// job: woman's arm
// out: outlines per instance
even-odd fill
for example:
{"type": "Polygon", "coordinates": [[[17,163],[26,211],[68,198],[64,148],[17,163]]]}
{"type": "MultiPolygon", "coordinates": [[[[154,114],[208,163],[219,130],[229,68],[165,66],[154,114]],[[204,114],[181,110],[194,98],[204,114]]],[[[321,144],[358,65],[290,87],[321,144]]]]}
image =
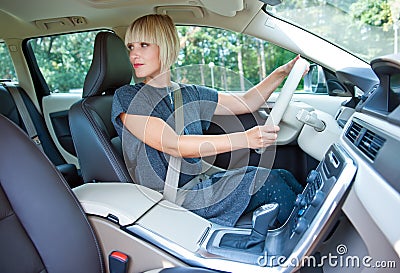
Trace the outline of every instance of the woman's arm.
{"type": "Polygon", "coordinates": [[[280,128],[276,126],[256,126],[244,132],[240,132],[220,135],[177,135],[171,127],[160,118],[122,113],[120,117],[125,127],[134,135],[143,142],[153,148],[176,157],[192,158],[209,156],[225,152],[246,148],[259,148],[266,147],[274,143],[277,137],[276,133],[280,128]]]}
{"type": "Polygon", "coordinates": [[[235,115],[254,112],[260,108],[265,102],[269,97],[288,75],[293,67],[295,63],[300,57],[299,55],[286,64],[279,67],[258,84],[243,94],[237,95],[239,94],[219,93],[218,96],[218,104],[214,114],[219,115],[235,115]]]}

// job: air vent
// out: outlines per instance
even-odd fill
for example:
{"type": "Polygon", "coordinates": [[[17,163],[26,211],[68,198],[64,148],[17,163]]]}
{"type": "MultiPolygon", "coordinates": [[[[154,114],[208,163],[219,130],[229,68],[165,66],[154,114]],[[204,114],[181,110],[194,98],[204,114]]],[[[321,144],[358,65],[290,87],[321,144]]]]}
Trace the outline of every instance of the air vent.
{"type": "Polygon", "coordinates": [[[382,137],[371,131],[360,124],[354,121],[353,120],[350,126],[346,133],[346,137],[365,155],[370,159],[373,160],[375,159],[379,151],[383,145],[386,140],[382,137]]]}

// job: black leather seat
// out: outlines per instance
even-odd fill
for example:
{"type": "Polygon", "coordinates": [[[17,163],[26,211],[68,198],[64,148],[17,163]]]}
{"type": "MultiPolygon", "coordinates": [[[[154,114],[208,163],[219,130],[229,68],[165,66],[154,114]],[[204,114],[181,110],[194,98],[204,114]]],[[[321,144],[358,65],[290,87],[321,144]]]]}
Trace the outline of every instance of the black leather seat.
{"type": "MultiPolygon", "coordinates": [[[[57,167],[62,173],[71,187],[75,187],[82,184],[82,178],[79,176],[75,165],[67,163],[59,151],[52,139],[48,131],[43,117],[39,112],[30,98],[21,87],[17,86],[17,88],[27,109],[37,132],[39,140],[41,141],[41,145],[44,151],[49,158],[57,167]]],[[[9,91],[5,86],[0,86],[0,113],[8,118],[21,128],[26,132],[25,124],[24,123],[12,96],[9,91]]]]}
{"type": "Polygon", "coordinates": [[[66,272],[104,272],[102,257],[94,234],[81,207],[60,173],[48,159],[41,152],[22,130],[3,116],[0,116],[0,240],[0,272],[66,272]]]}
{"type": "MultiPolygon", "coordinates": [[[[61,174],[24,132],[8,119],[0,114],[0,243],[0,271],[7,273],[45,272],[52,273],[84,273],[100,273],[105,272],[103,257],[99,247],[98,240],[80,204],[61,174]]],[[[183,273],[190,273],[215,272],[204,269],[186,267],[160,270],[160,272],[183,273]]]]}
{"type": "Polygon", "coordinates": [[[72,106],[69,112],[69,121],[74,144],[79,162],[83,178],[85,182],[96,181],[110,181],[133,182],[126,167],[123,158],[120,138],[118,136],[111,121],[111,110],[113,95],[116,89],[126,84],[129,84],[132,78],[132,67],[129,61],[127,50],[122,40],[115,34],[111,32],[100,32],[96,36],[92,63],[84,82],[83,94],[83,98],[72,106]]]}

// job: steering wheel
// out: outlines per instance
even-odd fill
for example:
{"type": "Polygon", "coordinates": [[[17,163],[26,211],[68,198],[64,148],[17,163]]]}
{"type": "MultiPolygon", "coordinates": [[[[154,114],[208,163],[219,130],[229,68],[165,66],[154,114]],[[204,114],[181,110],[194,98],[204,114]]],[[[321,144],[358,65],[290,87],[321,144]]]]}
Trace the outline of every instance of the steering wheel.
{"type": "MultiPolygon", "coordinates": [[[[309,64],[305,59],[299,58],[294,65],[288,76],[274,105],[265,123],[267,125],[279,124],[289,104],[293,94],[309,64]]],[[[257,153],[262,154],[266,148],[255,149],[257,153]]]]}

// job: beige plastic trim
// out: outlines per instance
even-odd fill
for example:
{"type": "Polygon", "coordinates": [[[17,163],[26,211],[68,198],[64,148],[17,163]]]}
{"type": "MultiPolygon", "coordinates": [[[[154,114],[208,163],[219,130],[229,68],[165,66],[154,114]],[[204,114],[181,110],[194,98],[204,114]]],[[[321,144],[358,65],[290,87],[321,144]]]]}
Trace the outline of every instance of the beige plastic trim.
{"type": "Polygon", "coordinates": [[[352,116],[355,112],[355,109],[343,106],[342,107],[341,106],[337,112],[336,116],[336,120],[344,120],[348,121],[352,116]]]}
{"type": "Polygon", "coordinates": [[[157,14],[163,14],[173,16],[170,14],[177,13],[187,13],[189,17],[191,15],[196,18],[202,18],[204,17],[204,13],[202,8],[197,6],[159,6],[155,8],[157,14]]]}
{"type": "MultiPolygon", "coordinates": [[[[278,137],[276,143],[278,145],[285,145],[295,140],[298,136],[303,126],[303,123],[298,121],[296,118],[297,113],[302,109],[309,111],[315,110],[314,108],[306,103],[300,102],[291,101],[286,110],[279,124],[280,130],[278,133],[278,137]]],[[[262,116],[268,117],[268,115],[263,108],[259,110],[261,117],[262,116]],[[264,111],[264,113],[260,112],[260,111],[264,111]]],[[[271,106],[270,102],[263,107],[268,108],[271,106]]]]}
{"type": "MultiPolygon", "coordinates": [[[[368,251],[368,255],[373,258],[373,261],[394,261],[398,267],[399,261],[400,253],[396,247],[396,243],[391,242],[373,218],[374,217],[363,204],[357,195],[358,195],[353,188],[349,193],[343,206],[343,211],[351,222],[359,234],[368,251]]],[[[391,228],[394,233],[398,231],[398,226],[392,226],[391,228]]],[[[353,251],[350,244],[347,247],[353,251]]],[[[374,206],[378,206],[378,202],[375,202],[374,206]]],[[[386,211],[381,214],[388,214],[386,211]]],[[[337,242],[340,243],[344,242],[337,242]]]]}
{"type": "Polygon", "coordinates": [[[82,94],[62,93],[54,93],[47,96],[43,97],[42,101],[43,109],[43,113],[46,125],[52,138],[58,149],[61,153],[64,158],[68,163],[73,164],[79,168],[79,162],[76,156],[73,155],[64,149],[58,140],[54,130],[52,120],[51,122],[50,115],[53,113],[61,111],[66,111],[76,102],[82,98],[82,94]]]}
{"type": "Polygon", "coordinates": [[[300,101],[306,103],[310,105],[316,109],[323,111],[333,116],[336,116],[338,112],[338,109],[340,109],[344,103],[348,101],[349,99],[348,97],[330,96],[327,94],[304,93],[303,93],[295,93],[293,96],[293,100],[296,101],[300,101]]]}
{"type": "Polygon", "coordinates": [[[127,272],[131,273],[144,272],[148,273],[151,272],[158,272],[164,268],[167,268],[179,266],[184,266],[186,265],[174,257],[168,254],[156,247],[124,231],[117,225],[105,219],[94,216],[89,216],[89,220],[96,233],[104,258],[105,265],[108,273],[109,273],[108,256],[112,251],[117,250],[122,252],[128,255],[130,259],[127,272]]]}
{"type": "Polygon", "coordinates": [[[90,215],[95,215],[103,217],[106,217],[111,214],[119,218],[119,225],[128,225],[133,223],[136,221],[152,207],[162,199],[162,195],[154,190],[135,184],[129,183],[114,182],[110,183],[90,183],[74,188],[73,191],[83,207],[86,213],[90,215]]]}
{"type": "MultiPolygon", "coordinates": [[[[210,11],[220,15],[225,16],[231,17],[235,16],[237,12],[244,10],[244,0],[217,0],[219,1],[211,0],[199,0],[197,1],[188,1],[189,4],[181,3],[170,3],[173,4],[183,4],[179,6],[191,8],[190,7],[195,5],[203,7],[210,11]]],[[[142,2],[149,6],[154,6],[160,3],[160,1],[146,0],[126,1],[128,0],[80,0],[83,2],[87,2],[88,4],[97,8],[113,8],[125,6],[131,6],[138,5],[142,2]]],[[[166,8],[170,6],[165,5],[166,8]]],[[[177,5],[171,5],[174,7],[177,5]]]]}
{"type": "Polygon", "coordinates": [[[67,17],[62,17],[58,18],[53,18],[38,20],[35,21],[36,26],[41,29],[43,30],[54,29],[66,28],[74,26],[74,23],[67,17]]]}
{"type": "Polygon", "coordinates": [[[190,251],[195,252],[199,249],[201,240],[205,235],[207,231],[211,226],[210,222],[191,212],[168,201],[163,201],[153,208],[135,223],[136,224],[170,241],[190,251]]]}
{"type": "MultiPolygon", "coordinates": [[[[366,160],[361,158],[347,143],[343,135],[341,140],[342,144],[353,158],[355,158],[358,166],[357,175],[352,189],[362,205],[379,229],[387,239],[400,258],[400,234],[399,230],[400,222],[400,218],[397,217],[400,206],[400,194],[392,187],[388,184],[380,174],[376,172],[366,160]]],[[[376,118],[372,116],[356,112],[353,117],[360,119],[385,132],[394,136],[400,136],[400,129],[399,127],[381,119],[376,118]]],[[[351,207],[347,205],[345,212],[351,211],[351,207]]],[[[348,121],[347,125],[351,124],[348,121]]],[[[345,130],[348,129],[346,125],[345,130]]]]}
{"type": "Polygon", "coordinates": [[[22,51],[22,45],[23,39],[16,39],[10,38],[12,39],[4,39],[9,49],[9,52],[12,59],[17,76],[20,87],[22,87],[30,98],[36,107],[41,114],[41,109],[38,102],[36,95],[35,90],[30,72],[23,52],[22,51]]]}
{"type": "Polygon", "coordinates": [[[201,0],[201,1],[206,8],[218,14],[231,17],[236,15],[236,12],[240,11],[244,9],[244,0],[224,0],[226,1],[220,0],[217,1],[213,0],[201,0]]]}
{"type": "Polygon", "coordinates": [[[298,144],[303,151],[314,158],[320,161],[324,158],[325,153],[328,149],[333,143],[337,143],[339,139],[342,132],[342,128],[338,124],[334,117],[324,112],[317,110],[313,111],[319,119],[325,123],[326,127],[323,131],[319,132],[312,127],[305,124],[298,138],[298,144]]]}

